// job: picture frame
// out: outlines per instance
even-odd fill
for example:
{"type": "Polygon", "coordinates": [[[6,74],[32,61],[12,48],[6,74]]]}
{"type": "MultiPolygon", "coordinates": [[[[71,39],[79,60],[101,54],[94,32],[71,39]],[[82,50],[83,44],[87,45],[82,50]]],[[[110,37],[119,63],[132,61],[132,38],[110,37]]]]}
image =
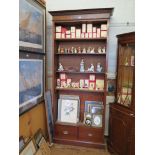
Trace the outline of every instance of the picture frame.
{"type": "Polygon", "coordinates": [[[42,137],[39,143],[39,148],[41,151],[43,155],[50,155],[51,153],[51,151],[44,137],[42,137]]]}
{"type": "Polygon", "coordinates": [[[23,148],[19,154],[20,155],[34,155],[36,152],[36,148],[33,140],[32,137],[26,145],[25,144],[24,150],[23,148]]]}
{"type": "Polygon", "coordinates": [[[58,121],[67,123],[71,123],[76,124],[79,120],[79,99],[59,99],[58,102],[58,121]]]}
{"type": "Polygon", "coordinates": [[[54,127],[53,124],[54,126],[53,119],[52,104],[52,98],[51,91],[49,90],[45,92],[45,107],[46,111],[47,125],[49,140],[50,143],[53,143],[54,127]]]}
{"type": "Polygon", "coordinates": [[[41,129],[38,129],[36,133],[34,135],[34,142],[36,146],[36,148],[39,148],[39,145],[41,138],[42,140],[43,134],[41,129]]]}
{"type": "Polygon", "coordinates": [[[102,127],[102,115],[100,114],[93,114],[92,117],[92,126],[97,127],[102,127]]]}
{"type": "Polygon", "coordinates": [[[19,139],[19,152],[22,150],[25,144],[23,136],[20,136],[19,139]]]}
{"type": "Polygon", "coordinates": [[[42,1],[38,0],[20,0],[19,3],[19,48],[20,50],[36,52],[43,53],[45,53],[45,16],[46,12],[45,5],[42,1]]]}
{"type": "Polygon", "coordinates": [[[19,60],[19,115],[23,114],[24,113],[32,108],[43,101],[44,97],[44,78],[45,80],[44,73],[44,57],[43,55],[39,55],[21,52],[20,51],[19,60]]]}

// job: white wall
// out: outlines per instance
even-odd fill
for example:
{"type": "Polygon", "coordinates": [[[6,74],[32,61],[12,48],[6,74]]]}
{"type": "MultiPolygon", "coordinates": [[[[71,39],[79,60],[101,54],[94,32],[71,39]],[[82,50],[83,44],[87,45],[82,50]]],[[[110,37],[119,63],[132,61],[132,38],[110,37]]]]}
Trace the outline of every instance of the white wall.
{"type": "MultiPolygon", "coordinates": [[[[114,7],[114,12],[112,17],[111,17],[109,33],[109,38],[108,45],[107,49],[109,54],[108,63],[108,72],[113,73],[115,73],[116,63],[116,54],[117,44],[117,40],[115,36],[122,33],[134,31],[135,29],[134,22],[135,24],[135,1],[133,0],[47,0],[47,5],[46,3],[47,11],[70,10],[83,9],[99,8],[103,8],[114,7]]],[[[48,16],[47,23],[48,29],[50,29],[51,21],[50,23],[51,18],[49,14],[48,16]]],[[[51,43],[48,44],[51,45],[51,43]]]]}

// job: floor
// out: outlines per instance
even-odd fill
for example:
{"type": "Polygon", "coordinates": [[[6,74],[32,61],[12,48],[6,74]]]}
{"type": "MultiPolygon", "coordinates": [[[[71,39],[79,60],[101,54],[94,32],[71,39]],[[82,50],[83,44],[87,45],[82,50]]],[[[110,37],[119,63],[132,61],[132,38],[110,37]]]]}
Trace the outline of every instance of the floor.
{"type": "Polygon", "coordinates": [[[65,145],[57,144],[53,144],[51,147],[51,155],[112,155],[106,150],[108,149],[96,149],[83,147],[77,146],[65,145]]]}

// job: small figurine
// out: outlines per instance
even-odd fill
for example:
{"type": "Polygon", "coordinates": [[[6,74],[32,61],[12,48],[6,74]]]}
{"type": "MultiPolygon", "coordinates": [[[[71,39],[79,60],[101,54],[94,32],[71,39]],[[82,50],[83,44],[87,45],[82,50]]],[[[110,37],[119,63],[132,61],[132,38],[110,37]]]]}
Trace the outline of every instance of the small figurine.
{"type": "Polygon", "coordinates": [[[85,71],[84,66],[84,60],[82,59],[80,63],[80,72],[84,72],[85,71]]]}
{"type": "Polygon", "coordinates": [[[64,51],[65,54],[69,53],[68,52],[67,48],[65,48],[64,51]]]}
{"type": "Polygon", "coordinates": [[[102,51],[101,47],[98,47],[98,53],[102,53],[102,51]]]}
{"type": "Polygon", "coordinates": [[[104,46],[102,49],[102,53],[106,53],[105,48],[104,46]]]}
{"type": "Polygon", "coordinates": [[[61,63],[59,63],[59,66],[58,71],[63,71],[64,69],[61,63]]]}
{"type": "Polygon", "coordinates": [[[67,50],[67,53],[71,53],[71,51],[69,47],[67,50]]]}
{"type": "Polygon", "coordinates": [[[96,70],[97,72],[101,72],[102,70],[101,64],[99,63],[97,63],[97,67],[96,70]]]}
{"type": "Polygon", "coordinates": [[[94,72],[94,65],[92,63],[91,65],[88,69],[87,71],[94,72]]]}
{"type": "Polygon", "coordinates": [[[71,53],[74,53],[74,47],[71,47],[71,53]]]}
{"type": "Polygon", "coordinates": [[[74,49],[74,53],[77,53],[77,49],[75,47],[74,49]]]}
{"type": "Polygon", "coordinates": [[[86,53],[86,48],[83,48],[82,53],[86,53]]]}
{"type": "Polygon", "coordinates": [[[60,51],[60,53],[64,53],[64,48],[61,48],[60,51]]]}
{"type": "Polygon", "coordinates": [[[93,47],[90,51],[90,53],[95,53],[94,49],[93,47]]]}
{"type": "Polygon", "coordinates": [[[61,49],[59,45],[58,49],[58,53],[62,53],[60,51],[61,49]]]}
{"type": "Polygon", "coordinates": [[[78,53],[81,53],[81,47],[78,47],[78,53]]]}
{"type": "Polygon", "coordinates": [[[88,47],[87,52],[88,53],[90,53],[91,49],[91,47],[88,47]]]}

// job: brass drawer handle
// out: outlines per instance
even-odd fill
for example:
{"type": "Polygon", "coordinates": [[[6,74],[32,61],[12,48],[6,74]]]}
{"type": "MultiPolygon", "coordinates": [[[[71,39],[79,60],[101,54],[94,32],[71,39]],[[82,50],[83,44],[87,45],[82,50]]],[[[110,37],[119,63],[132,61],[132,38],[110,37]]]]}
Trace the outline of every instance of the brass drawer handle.
{"type": "Polygon", "coordinates": [[[91,137],[94,135],[90,133],[89,134],[88,132],[88,136],[91,137]]]}
{"type": "Polygon", "coordinates": [[[63,131],[64,136],[65,135],[68,135],[70,133],[67,131],[63,131]]]}

